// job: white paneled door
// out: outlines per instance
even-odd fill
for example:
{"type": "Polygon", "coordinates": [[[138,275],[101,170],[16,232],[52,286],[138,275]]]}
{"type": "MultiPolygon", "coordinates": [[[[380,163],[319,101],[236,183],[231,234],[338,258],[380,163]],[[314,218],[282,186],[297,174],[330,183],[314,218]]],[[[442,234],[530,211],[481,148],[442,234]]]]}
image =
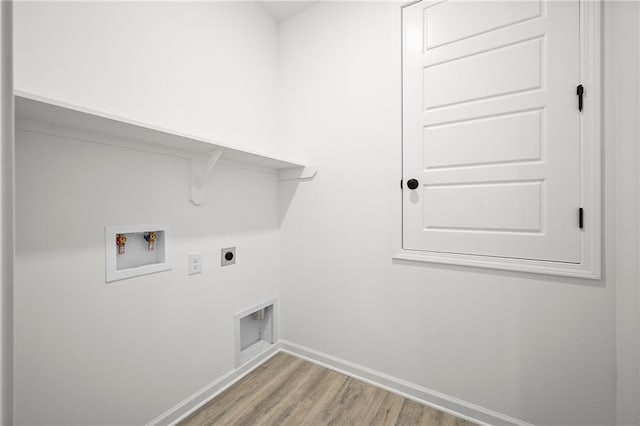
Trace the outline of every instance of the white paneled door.
{"type": "Polygon", "coordinates": [[[429,2],[423,0],[403,9],[403,249],[576,263],[581,261],[581,230],[579,226],[580,191],[580,115],[577,92],[580,81],[579,1],[457,1],[429,2]]]}

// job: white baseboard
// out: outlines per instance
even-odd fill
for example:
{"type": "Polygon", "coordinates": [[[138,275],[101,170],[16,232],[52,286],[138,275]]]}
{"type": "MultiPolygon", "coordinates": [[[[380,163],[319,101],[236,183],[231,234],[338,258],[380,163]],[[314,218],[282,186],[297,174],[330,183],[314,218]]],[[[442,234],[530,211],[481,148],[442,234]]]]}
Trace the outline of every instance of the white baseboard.
{"type": "Polygon", "coordinates": [[[485,408],[400,379],[314,350],[286,341],[280,341],[280,350],[305,359],[325,367],[397,394],[404,397],[481,425],[532,426],[531,424],[485,408]]]}
{"type": "Polygon", "coordinates": [[[485,408],[406,381],[327,354],[322,353],[287,341],[279,341],[270,348],[244,364],[240,367],[229,372],[174,406],[148,423],[148,425],[166,425],[173,426],[179,422],[238,381],[279,352],[285,352],[397,394],[423,404],[468,420],[479,425],[532,426],[531,424],[485,408]]]}
{"type": "Polygon", "coordinates": [[[171,426],[176,424],[218,395],[265,362],[280,351],[280,344],[276,342],[273,346],[248,361],[238,368],[227,373],[172,407],[164,413],[149,422],[146,426],[157,425],[167,425],[171,426]]]}

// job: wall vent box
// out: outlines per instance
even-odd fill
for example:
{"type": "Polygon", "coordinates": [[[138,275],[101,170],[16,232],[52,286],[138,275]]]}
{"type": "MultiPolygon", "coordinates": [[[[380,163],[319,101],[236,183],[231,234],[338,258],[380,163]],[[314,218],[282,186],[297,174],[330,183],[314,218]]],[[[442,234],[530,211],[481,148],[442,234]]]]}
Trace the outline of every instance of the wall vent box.
{"type": "Polygon", "coordinates": [[[145,224],[143,225],[118,225],[105,227],[106,278],[107,282],[115,281],[172,269],[169,256],[171,239],[171,229],[169,224],[145,224]],[[126,237],[121,253],[116,239],[118,235],[126,237]],[[154,249],[149,248],[151,243],[154,249]],[[151,233],[155,236],[154,240],[151,233]]]}
{"type": "Polygon", "coordinates": [[[259,355],[274,346],[278,339],[277,334],[277,299],[272,299],[256,305],[234,314],[235,334],[235,350],[234,367],[237,368],[246,362],[259,355]]]}

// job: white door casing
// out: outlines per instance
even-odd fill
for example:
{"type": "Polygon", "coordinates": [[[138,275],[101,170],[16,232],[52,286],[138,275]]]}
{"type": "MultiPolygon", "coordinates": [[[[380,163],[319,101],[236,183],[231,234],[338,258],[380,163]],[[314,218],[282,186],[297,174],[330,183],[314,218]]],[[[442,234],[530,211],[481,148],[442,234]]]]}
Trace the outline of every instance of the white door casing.
{"type": "MultiPolygon", "coordinates": [[[[593,186],[598,165],[585,165],[585,159],[598,159],[595,140],[584,138],[584,115],[578,109],[577,84],[595,79],[592,74],[584,76],[584,67],[594,61],[594,54],[585,55],[584,13],[578,0],[567,1],[485,2],[419,2],[403,8],[403,134],[402,251],[397,258],[443,262],[499,267],[496,258],[512,259],[505,264],[507,269],[530,270],[523,266],[509,267],[515,259],[576,265],[568,274],[593,277],[596,267],[593,249],[585,253],[585,243],[593,244],[597,239],[591,233],[587,239],[578,225],[578,209],[588,203],[592,217],[586,223],[595,228],[599,213],[593,207],[599,196],[599,187],[585,200],[584,182],[593,186]],[[417,179],[420,185],[414,190],[407,189],[408,179],[417,179]],[[479,265],[480,257],[491,258],[487,265],[479,265]],[[433,253],[422,259],[420,253],[433,253]]],[[[596,101],[598,88],[594,84],[587,86],[585,99],[596,101]]]]}

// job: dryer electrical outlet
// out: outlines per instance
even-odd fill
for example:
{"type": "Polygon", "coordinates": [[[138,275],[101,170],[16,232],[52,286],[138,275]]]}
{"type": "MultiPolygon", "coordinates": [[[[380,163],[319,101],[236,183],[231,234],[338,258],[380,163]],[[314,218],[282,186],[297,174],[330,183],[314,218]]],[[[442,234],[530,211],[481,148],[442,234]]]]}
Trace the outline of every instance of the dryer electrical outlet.
{"type": "Polygon", "coordinates": [[[221,266],[226,266],[230,265],[235,264],[236,260],[236,247],[227,247],[229,248],[225,248],[221,249],[221,266]]]}

